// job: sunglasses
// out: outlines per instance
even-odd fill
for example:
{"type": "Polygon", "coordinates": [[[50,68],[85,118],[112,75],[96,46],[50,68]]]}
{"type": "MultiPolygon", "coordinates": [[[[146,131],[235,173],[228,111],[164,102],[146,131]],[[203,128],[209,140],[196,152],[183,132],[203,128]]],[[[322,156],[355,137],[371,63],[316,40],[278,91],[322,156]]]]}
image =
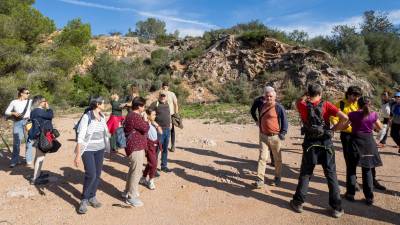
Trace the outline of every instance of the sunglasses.
{"type": "Polygon", "coordinates": [[[23,94],[25,94],[29,95],[30,93],[31,92],[26,92],[23,94]]]}

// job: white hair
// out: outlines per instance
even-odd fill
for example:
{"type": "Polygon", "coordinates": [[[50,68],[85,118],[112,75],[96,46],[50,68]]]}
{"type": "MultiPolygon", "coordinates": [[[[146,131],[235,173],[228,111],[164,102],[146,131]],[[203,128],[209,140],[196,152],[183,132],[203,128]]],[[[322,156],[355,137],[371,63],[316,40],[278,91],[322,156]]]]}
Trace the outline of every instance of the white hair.
{"type": "Polygon", "coordinates": [[[275,97],[276,95],[276,93],[274,88],[270,86],[265,86],[264,89],[264,95],[268,93],[272,93],[275,97]]]}

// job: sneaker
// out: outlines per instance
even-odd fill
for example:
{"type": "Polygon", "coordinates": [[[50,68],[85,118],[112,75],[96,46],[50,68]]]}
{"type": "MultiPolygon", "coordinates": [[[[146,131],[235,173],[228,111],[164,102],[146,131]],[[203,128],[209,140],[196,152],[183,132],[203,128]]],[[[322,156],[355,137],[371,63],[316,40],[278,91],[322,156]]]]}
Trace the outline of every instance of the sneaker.
{"type": "Polygon", "coordinates": [[[303,211],[303,207],[300,203],[300,205],[295,204],[294,200],[291,200],[290,203],[289,203],[292,210],[298,213],[302,213],[303,211]]]}
{"type": "Polygon", "coordinates": [[[154,179],[150,179],[148,183],[148,188],[151,190],[155,190],[156,187],[155,186],[154,179]]]}
{"type": "Polygon", "coordinates": [[[30,183],[32,185],[44,185],[49,183],[49,180],[48,179],[44,179],[38,178],[35,180],[31,180],[30,183]]]}
{"type": "Polygon", "coordinates": [[[97,197],[93,197],[89,199],[89,204],[93,207],[95,208],[99,208],[103,205],[95,198],[97,197]]]}
{"type": "Polygon", "coordinates": [[[24,163],[27,165],[25,166],[32,166],[33,164],[33,162],[31,161],[29,162],[24,163]]]}
{"type": "Polygon", "coordinates": [[[344,198],[349,201],[354,202],[355,200],[354,195],[348,194],[347,191],[344,195],[344,198]]]}
{"type": "Polygon", "coordinates": [[[336,209],[332,210],[332,216],[335,218],[339,218],[344,215],[344,210],[343,209],[339,210],[334,210],[336,209]]]}
{"type": "Polygon", "coordinates": [[[11,163],[9,167],[12,168],[13,168],[18,164],[14,163],[11,163]]]}
{"type": "Polygon", "coordinates": [[[161,171],[166,172],[164,173],[169,173],[173,171],[171,170],[167,167],[163,167],[162,169],[161,167],[161,171]]]}
{"type": "Polygon", "coordinates": [[[139,180],[139,184],[141,184],[147,186],[148,184],[148,180],[147,182],[146,177],[141,177],[140,182],[139,180]]]}
{"type": "Polygon", "coordinates": [[[126,199],[126,203],[135,207],[140,207],[144,205],[144,204],[138,197],[136,198],[128,198],[126,199]]]}
{"type": "Polygon", "coordinates": [[[156,170],[155,177],[160,177],[160,173],[157,171],[156,170]]]}
{"type": "Polygon", "coordinates": [[[374,180],[373,183],[374,188],[379,189],[377,190],[385,191],[386,189],[386,187],[381,184],[376,180],[374,180]]]}
{"type": "Polygon", "coordinates": [[[274,180],[271,185],[274,186],[279,186],[281,182],[281,178],[279,177],[275,177],[274,180]]]}
{"type": "Polygon", "coordinates": [[[47,173],[40,173],[39,177],[37,178],[43,179],[48,178],[50,175],[47,173]]]}
{"type": "Polygon", "coordinates": [[[365,200],[366,204],[366,205],[370,206],[373,205],[374,202],[373,199],[367,199],[365,200]]]}
{"type": "Polygon", "coordinates": [[[257,180],[253,185],[258,189],[260,189],[264,187],[264,181],[262,180],[257,180]]]}
{"type": "Polygon", "coordinates": [[[88,204],[89,204],[87,199],[83,199],[80,203],[78,210],[78,213],[81,214],[85,214],[87,212],[87,208],[88,204]]]}

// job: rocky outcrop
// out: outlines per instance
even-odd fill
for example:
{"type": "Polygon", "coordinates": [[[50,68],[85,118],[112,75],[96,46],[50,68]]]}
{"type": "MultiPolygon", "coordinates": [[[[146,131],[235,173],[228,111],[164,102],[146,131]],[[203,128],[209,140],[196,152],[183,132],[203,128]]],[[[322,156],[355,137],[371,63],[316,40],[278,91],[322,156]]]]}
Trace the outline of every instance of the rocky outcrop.
{"type": "Polygon", "coordinates": [[[233,80],[246,75],[249,81],[258,79],[260,75],[266,72],[272,73],[277,72],[284,72],[285,76],[268,82],[279,89],[283,88],[290,82],[299,87],[305,87],[308,83],[317,82],[321,84],[329,94],[336,94],[340,92],[344,92],[349,85],[358,85],[368,93],[373,89],[368,82],[357,77],[353,72],[336,67],[331,57],[328,53],[322,51],[296,46],[292,46],[281,42],[271,38],[265,38],[261,43],[254,45],[249,45],[233,35],[230,35],[222,38],[209,48],[205,52],[202,56],[187,65],[187,70],[183,73],[183,77],[187,79],[189,83],[199,83],[197,81],[206,77],[221,84],[229,80],[233,80]]]}

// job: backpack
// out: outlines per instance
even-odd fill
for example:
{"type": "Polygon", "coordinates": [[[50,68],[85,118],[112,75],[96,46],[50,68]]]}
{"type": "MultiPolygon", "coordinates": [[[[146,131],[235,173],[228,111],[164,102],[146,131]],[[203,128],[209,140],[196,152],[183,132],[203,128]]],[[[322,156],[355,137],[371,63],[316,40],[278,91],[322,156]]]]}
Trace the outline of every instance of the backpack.
{"type": "Polygon", "coordinates": [[[321,139],[326,137],[330,137],[331,133],[330,129],[329,128],[329,123],[327,124],[323,118],[323,109],[324,101],[322,101],[315,106],[311,103],[312,102],[307,101],[308,120],[303,124],[304,133],[306,138],[309,139],[321,139]]]}
{"type": "Polygon", "coordinates": [[[75,131],[76,138],[74,139],[77,141],[79,133],[79,130],[78,129],[81,121],[84,115],[87,115],[88,117],[88,125],[90,125],[91,121],[92,121],[90,113],[89,112],[91,111],[86,111],[86,109],[84,114],[82,114],[82,115],[78,121],[74,126],[73,128],[75,131]]]}

